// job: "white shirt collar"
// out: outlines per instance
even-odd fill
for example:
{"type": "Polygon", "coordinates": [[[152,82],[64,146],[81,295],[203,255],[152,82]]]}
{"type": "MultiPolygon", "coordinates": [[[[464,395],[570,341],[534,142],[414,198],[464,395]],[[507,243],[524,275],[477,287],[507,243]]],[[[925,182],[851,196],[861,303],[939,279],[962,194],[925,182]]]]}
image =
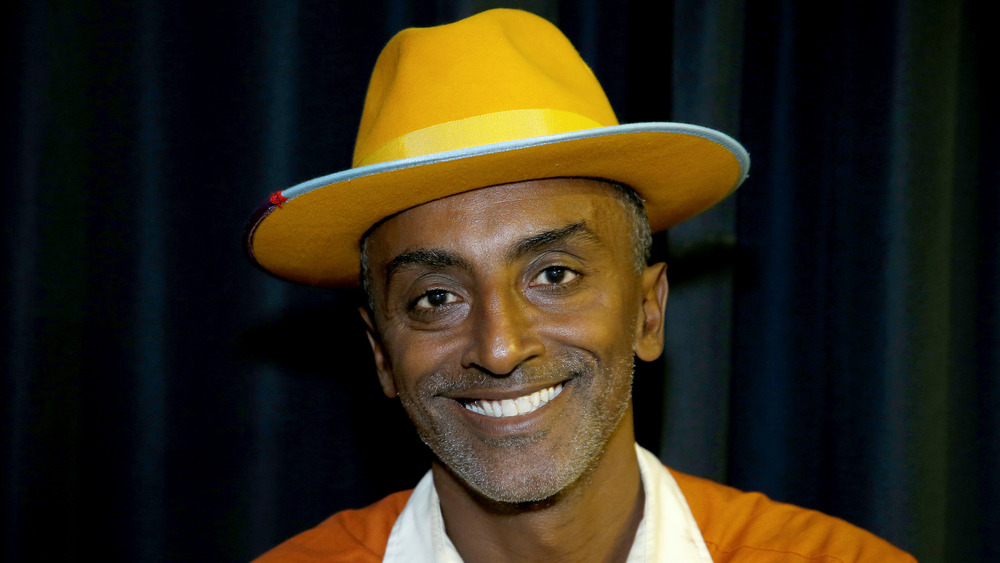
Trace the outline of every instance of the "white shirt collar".
{"type": "MultiPolygon", "coordinates": [[[[688,505],[673,476],[652,453],[636,445],[640,474],[645,493],[644,511],[627,563],[666,562],[678,562],[711,563],[711,557],[688,505]]],[[[432,473],[428,471],[417,486],[394,525],[389,537],[383,561],[397,563],[461,563],[462,559],[446,534],[438,497],[433,482],[432,473]]]]}

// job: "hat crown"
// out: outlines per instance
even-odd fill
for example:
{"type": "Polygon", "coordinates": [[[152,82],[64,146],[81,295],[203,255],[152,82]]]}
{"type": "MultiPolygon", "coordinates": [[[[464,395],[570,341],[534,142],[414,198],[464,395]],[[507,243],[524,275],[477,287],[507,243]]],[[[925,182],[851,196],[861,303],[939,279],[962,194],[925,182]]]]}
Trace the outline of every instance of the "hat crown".
{"type": "MultiPolygon", "coordinates": [[[[534,120],[537,114],[520,110],[542,110],[580,116],[580,119],[563,119],[552,133],[618,124],[610,103],[595,76],[563,33],[543,18],[518,10],[496,9],[454,23],[430,28],[409,28],[392,38],[378,58],[369,85],[354,153],[353,165],[372,164],[371,156],[381,147],[417,132],[465,119],[471,135],[459,148],[507,140],[506,135],[495,127],[495,120],[487,125],[494,132],[470,131],[483,127],[475,119],[508,111],[505,127],[513,127],[509,137],[517,138],[518,120],[534,120]]],[[[432,145],[407,156],[414,156],[442,150],[432,145]]],[[[447,138],[455,139],[453,128],[447,138]]]]}

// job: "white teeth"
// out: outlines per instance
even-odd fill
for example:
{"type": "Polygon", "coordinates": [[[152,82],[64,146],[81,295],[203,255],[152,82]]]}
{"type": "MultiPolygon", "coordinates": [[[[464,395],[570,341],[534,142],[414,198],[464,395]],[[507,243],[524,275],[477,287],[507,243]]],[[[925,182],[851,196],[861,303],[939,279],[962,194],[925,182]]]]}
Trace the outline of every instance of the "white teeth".
{"type": "Polygon", "coordinates": [[[543,406],[560,394],[563,389],[562,383],[543,389],[533,393],[513,399],[493,400],[479,400],[462,403],[466,409],[481,415],[493,417],[507,417],[527,414],[543,406]]]}
{"type": "Polygon", "coordinates": [[[515,400],[516,405],[519,413],[526,413],[534,410],[530,400],[530,396],[522,396],[515,400]]]}
{"type": "Polygon", "coordinates": [[[507,399],[501,400],[502,410],[502,416],[512,416],[518,414],[517,406],[513,400],[507,399]]]}

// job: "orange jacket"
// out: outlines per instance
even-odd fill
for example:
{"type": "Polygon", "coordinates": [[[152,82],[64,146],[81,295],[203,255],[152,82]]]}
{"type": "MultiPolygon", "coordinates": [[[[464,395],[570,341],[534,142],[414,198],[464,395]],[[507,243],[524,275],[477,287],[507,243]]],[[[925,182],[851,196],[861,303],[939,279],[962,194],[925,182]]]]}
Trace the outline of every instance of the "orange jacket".
{"type": "MultiPolygon", "coordinates": [[[[690,507],[715,563],[758,563],[807,561],[811,563],[836,563],[869,562],[876,563],[915,562],[914,558],[874,535],[839,519],[814,511],[774,501],[759,493],[745,493],[717,483],[671,470],[690,507]]],[[[393,494],[366,508],[339,512],[317,526],[286,541],[259,558],[256,563],[291,563],[374,562],[381,561],[392,526],[409,498],[411,490],[393,494]]]]}

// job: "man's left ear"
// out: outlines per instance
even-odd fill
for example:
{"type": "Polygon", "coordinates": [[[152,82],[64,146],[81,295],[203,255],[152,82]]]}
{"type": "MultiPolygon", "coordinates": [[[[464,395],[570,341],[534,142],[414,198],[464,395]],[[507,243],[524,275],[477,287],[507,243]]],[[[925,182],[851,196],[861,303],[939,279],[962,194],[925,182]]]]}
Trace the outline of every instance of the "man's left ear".
{"type": "Polygon", "coordinates": [[[664,342],[664,319],[668,290],[668,283],[666,275],[666,263],[657,263],[647,267],[642,274],[641,279],[642,298],[640,315],[635,329],[634,342],[634,352],[643,361],[652,361],[659,357],[662,351],[664,342]]]}

